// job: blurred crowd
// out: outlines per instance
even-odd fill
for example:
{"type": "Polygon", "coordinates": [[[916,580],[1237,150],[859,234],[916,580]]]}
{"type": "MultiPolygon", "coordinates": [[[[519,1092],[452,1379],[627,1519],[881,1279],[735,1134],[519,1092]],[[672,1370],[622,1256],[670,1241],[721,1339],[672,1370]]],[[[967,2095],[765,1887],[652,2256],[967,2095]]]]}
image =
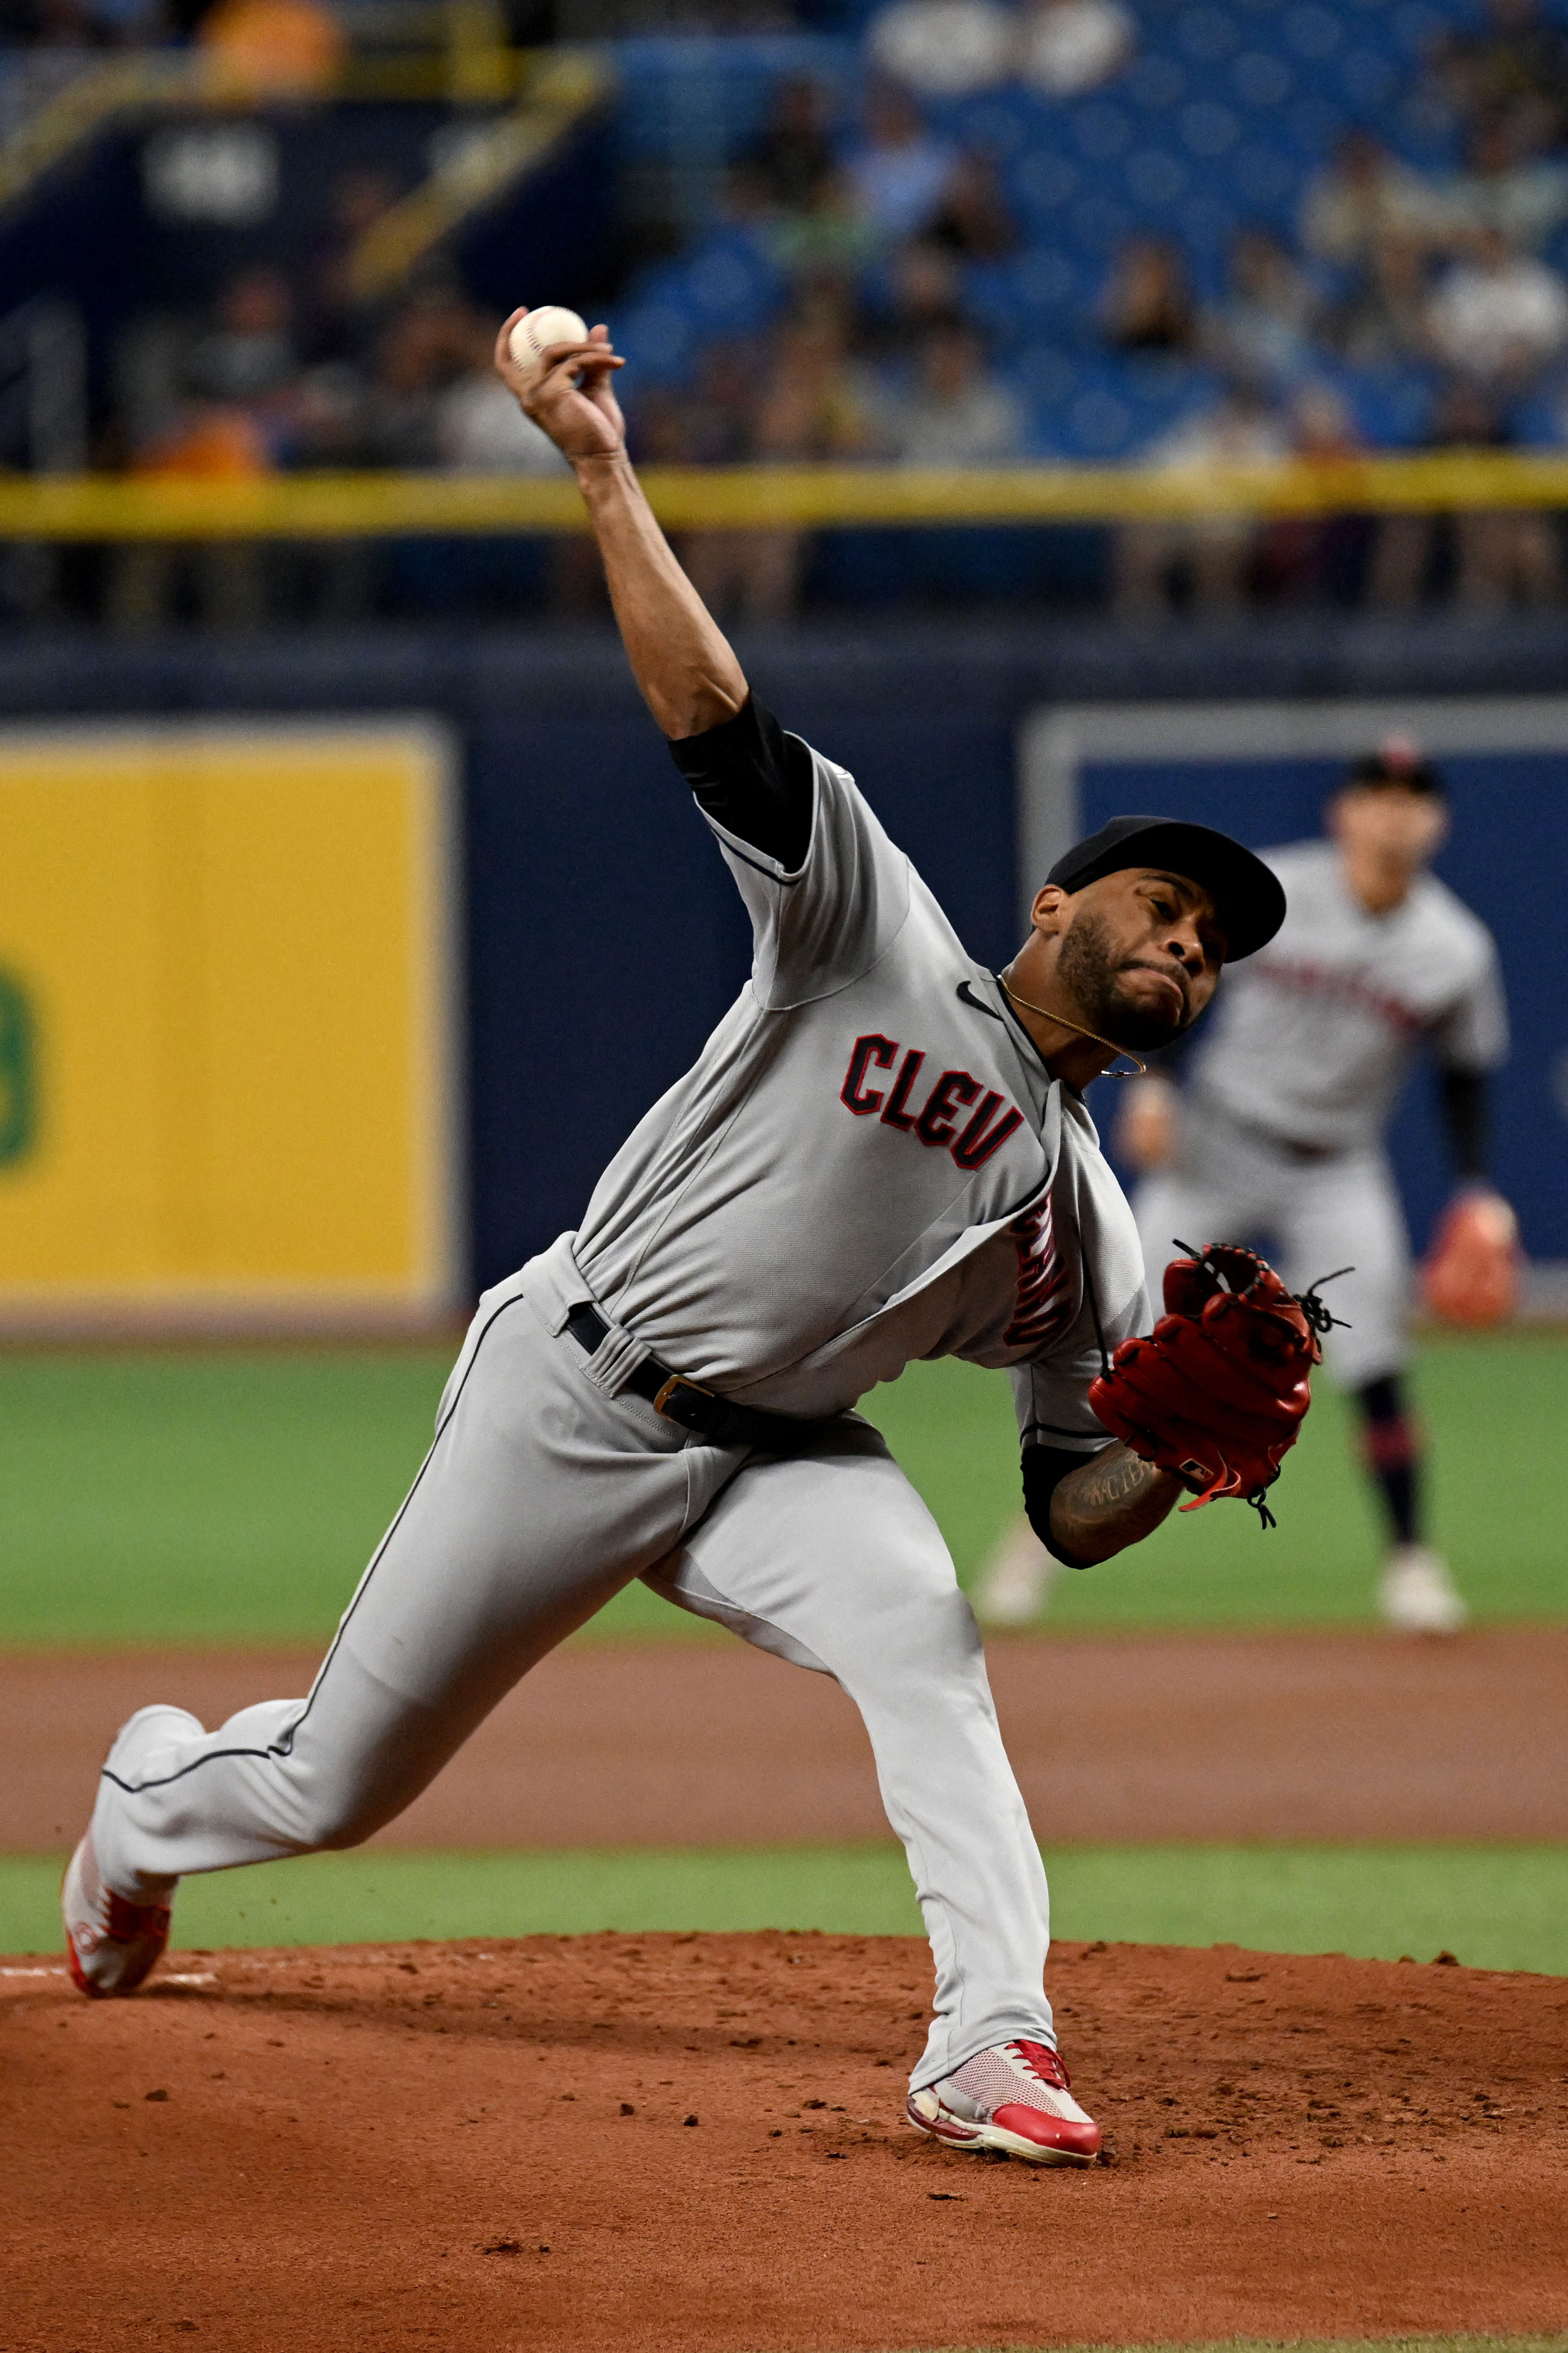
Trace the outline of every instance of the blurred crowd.
{"type": "MultiPolygon", "coordinates": [[[[1018,259],[1025,240],[992,154],[942,128],[941,93],[1024,74],[1057,94],[1113,83],[1137,52],[1137,17],[1121,0],[893,0],[868,28],[868,72],[847,120],[838,94],[800,74],[777,83],[764,121],[728,163],[722,225],[764,260],[775,292],[757,323],[700,342],[677,377],[623,379],[637,456],[645,462],[706,466],[838,462],[935,468],[1005,466],[1058,454],[1005,332],[974,300],[976,278],[1018,259]]],[[[1404,371],[1426,386],[1419,441],[1449,451],[1568,440],[1568,284],[1552,257],[1568,250],[1568,36],[1530,0],[1490,0],[1485,23],[1437,41],[1422,69],[1458,127],[1458,168],[1420,173],[1364,128],[1349,133],[1308,187],[1290,234],[1259,223],[1236,235],[1220,285],[1207,285],[1177,236],[1134,235],[1108,256],[1099,288],[1072,332],[1108,362],[1153,367],[1185,388],[1173,417],[1131,456],[1168,470],[1342,458],[1380,441],[1344,389],[1350,372],[1404,371]]],[[[353,257],[399,192],[378,172],[345,173],[314,250],[285,266],[247,266],[202,311],[141,318],[121,338],[99,462],[142,477],[247,478],[278,470],[366,468],[552,474],[562,463],[492,375],[496,320],[437,269],[386,306],[356,298],[353,257]]],[[[1397,609],[1438,597],[1477,609],[1558,601],[1565,585],[1557,517],[1503,510],[1455,516],[1346,516],[1261,522],[1242,513],[1122,526],[1104,535],[1103,593],[1128,617],[1297,598],[1397,609]]],[[[385,598],[384,556],[347,544],[281,554],[253,547],[131,546],[109,557],[104,608],[124,628],[153,626],[177,609],[233,624],[262,619],[307,588],[313,610],[347,618],[385,598]]],[[[800,609],[818,543],[801,531],[692,533],[681,552],[720,611],[778,622],[800,609]]],[[[521,574],[556,605],[578,610],[597,594],[579,548],[531,554],[521,574]]],[[[454,547],[444,560],[495,585],[505,548],[454,547]]],[[[28,0],[37,15],[79,0],[28,0]]]]}
{"type": "MultiPolygon", "coordinates": [[[[1306,191],[1291,236],[1264,225],[1243,227],[1229,248],[1223,286],[1205,294],[1177,237],[1133,236],[1112,253],[1079,340],[1190,385],[1179,417],[1131,455],[1168,469],[1334,459],[1402,440],[1445,451],[1568,439],[1568,285],[1553,259],[1568,221],[1568,37],[1529,0],[1492,0],[1485,26],[1436,42],[1424,69],[1458,126],[1460,166],[1442,175],[1418,173],[1364,128],[1349,132],[1306,191]],[[1343,387],[1355,372],[1418,387],[1422,414],[1415,432],[1370,431],[1343,387]]],[[[931,129],[911,82],[933,91],[985,70],[1018,74],[1020,49],[1041,81],[1040,42],[1058,11],[1078,26],[1056,88],[1115,79],[1134,48],[1136,23],[1114,0],[1046,0],[1021,20],[991,0],[897,0],[870,28],[874,74],[857,123],[835,136],[828,94],[799,80],[780,87],[766,131],[733,164],[728,202],[788,273],[784,316],[766,332],[708,344],[685,387],[643,402],[637,419],[647,453],[685,463],[857,459],[938,467],[994,465],[1058,454],[1038,405],[1020,396],[1004,334],[989,348],[969,296],[973,265],[1006,258],[1020,239],[989,157],[931,129]]],[[[1502,512],[1257,522],[1242,515],[1127,527],[1113,534],[1109,593],[1128,616],[1296,596],[1405,608],[1436,594],[1470,608],[1558,600],[1564,586],[1557,518],[1502,512]]],[[[759,617],[790,610],[810,554],[805,540],[775,533],[714,547],[715,589],[759,617]]]]}
{"type": "MultiPolygon", "coordinates": [[[[293,272],[264,263],[238,270],[206,311],[154,314],[133,322],[117,346],[111,416],[97,453],[101,463],[141,479],[247,480],[279,471],[375,469],[537,474],[566,470],[552,445],[524,417],[494,373],[491,354],[500,319],[476,307],[456,280],[437,270],[392,305],[358,300],[353,282],[353,253],[398,193],[391,180],[370,169],[343,174],[316,250],[293,272]]],[[[262,620],[282,602],[304,602],[324,618],[353,619],[381,600],[379,555],[371,544],[347,541],[302,552],[239,545],[130,545],[112,555],[105,595],[106,616],[123,628],[147,628],[192,605],[206,617],[234,627],[262,620]]],[[[506,544],[473,543],[442,551],[447,574],[467,570],[505,589],[506,544]]],[[[563,596],[575,576],[570,561],[559,566],[563,596]]],[[[512,567],[526,583],[540,567],[532,560],[512,567]]]]}

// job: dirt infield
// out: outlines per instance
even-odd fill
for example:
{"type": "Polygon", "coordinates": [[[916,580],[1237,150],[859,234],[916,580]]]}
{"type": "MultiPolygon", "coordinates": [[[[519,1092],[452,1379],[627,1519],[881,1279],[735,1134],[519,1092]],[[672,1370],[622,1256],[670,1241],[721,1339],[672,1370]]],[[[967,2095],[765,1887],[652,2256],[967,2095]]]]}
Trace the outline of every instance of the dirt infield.
{"type": "MultiPolygon", "coordinates": [[[[1437,1643],[1373,1634],[1011,1638],[990,1644],[991,1677],[1010,1751],[1041,1841],[1555,1839],[1568,1837],[1568,1628],[1497,1628],[1437,1643]]],[[[868,1747],[856,1711],[835,1684],[734,1644],[571,1645],[542,1662],[383,1841],[407,1846],[714,1845],[848,1840],[886,1835],[868,1747]]],[[[189,1705],[210,1725],[258,1698],[305,1691],[319,1656],[294,1652],[0,1657],[0,1852],[57,1851],[78,1834],[109,1737],[132,1709],[154,1697],[189,1705]]]]}
{"type": "Polygon", "coordinates": [[[7,2185],[6,2353],[103,2353],[175,2338],[232,2353],[423,2347],[571,2353],[599,2345],[679,2353],[806,2353],[838,2348],[1552,2328],[1563,2321],[1561,2225],[1568,2178],[1568,1981],[1447,1968],[1098,1945],[1057,1947],[1051,1982],[1079,2091],[1110,2130],[1114,2164],[1069,2174],[954,2156],[900,2126],[904,2070],[922,2042],[930,1963],[916,1941],[769,1936],[626,1936],[176,1957],[163,1984],[128,2002],[83,2003],[54,1968],[17,1962],[0,1979],[7,2185]]]}

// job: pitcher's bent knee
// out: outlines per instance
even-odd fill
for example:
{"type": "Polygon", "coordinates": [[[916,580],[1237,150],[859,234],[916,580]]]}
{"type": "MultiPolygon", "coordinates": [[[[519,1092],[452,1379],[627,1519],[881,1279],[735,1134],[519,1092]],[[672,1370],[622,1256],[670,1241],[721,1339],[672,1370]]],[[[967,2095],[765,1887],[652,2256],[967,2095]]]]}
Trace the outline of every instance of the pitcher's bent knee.
{"type": "Polygon", "coordinates": [[[323,1792],[300,1809],[300,1831],[303,1847],[310,1852],[346,1851],[365,1841],[405,1809],[402,1799],[389,1802],[371,1793],[347,1793],[338,1799],[323,1792]]]}
{"type": "Polygon", "coordinates": [[[302,1852],[337,1851],[358,1846],[402,1812],[426,1784],[429,1775],[376,1769],[378,1758],[357,1758],[345,1768],[342,1760],[307,1752],[279,1757],[271,1765],[272,1791],[262,1803],[293,1847],[302,1852]]]}

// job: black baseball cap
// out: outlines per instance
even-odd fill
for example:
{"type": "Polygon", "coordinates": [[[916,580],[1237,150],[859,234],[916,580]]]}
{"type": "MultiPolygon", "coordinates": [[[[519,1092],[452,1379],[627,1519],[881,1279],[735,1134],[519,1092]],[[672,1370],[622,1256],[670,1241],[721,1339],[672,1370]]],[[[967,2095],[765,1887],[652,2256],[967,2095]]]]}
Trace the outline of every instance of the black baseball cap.
{"type": "Polygon", "coordinates": [[[1119,816],[1059,858],[1046,878],[1046,881],[1073,892],[1109,874],[1136,867],[1162,868],[1188,878],[1210,892],[1227,943],[1226,962],[1236,963],[1272,940],[1285,917],[1287,902],[1281,883],[1262,860],[1229,836],[1205,826],[1148,816],[1119,816]]]}
{"type": "Polygon", "coordinates": [[[1389,736],[1374,750],[1360,756],[1351,765],[1343,781],[1346,787],[1393,786],[1436,797],[1446,797],[1442,775],[1411,737],[1396,734],[1389,736]]]}

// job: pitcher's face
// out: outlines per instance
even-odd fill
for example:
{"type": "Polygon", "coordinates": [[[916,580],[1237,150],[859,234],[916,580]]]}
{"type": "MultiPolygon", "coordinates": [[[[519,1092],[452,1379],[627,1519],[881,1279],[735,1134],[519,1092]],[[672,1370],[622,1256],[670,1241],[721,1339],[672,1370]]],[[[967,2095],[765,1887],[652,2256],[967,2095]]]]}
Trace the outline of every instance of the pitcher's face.
{"type": "Polygon", "coordinates": [[[1210,892],[1193,881],[1164,869],[1131,868],[1105,876],[1071,894],[1051,885],[1036,900],[1036,926],[1057,935],[1056,972],[1079,1008],[1084,1025],[1121,1046],[1151,1050],[1167,1043],[1195,1021],[1213,996],[1227,945],[1210,892]]]}

